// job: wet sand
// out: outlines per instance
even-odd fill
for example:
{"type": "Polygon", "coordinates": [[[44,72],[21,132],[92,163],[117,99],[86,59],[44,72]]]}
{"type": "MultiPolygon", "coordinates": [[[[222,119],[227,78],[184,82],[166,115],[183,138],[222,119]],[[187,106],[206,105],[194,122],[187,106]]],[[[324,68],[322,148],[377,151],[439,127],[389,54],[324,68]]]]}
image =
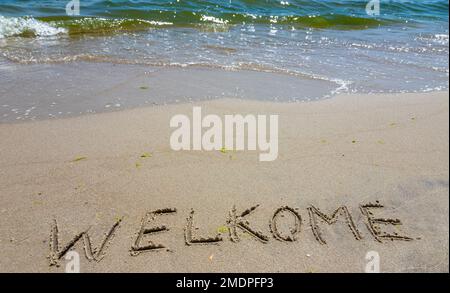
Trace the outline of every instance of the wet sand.
{"type": "Polygon", "coordinates": [[[291,102],[313,100],[328,97],[343,85],[319,78],[315,79],[291,74],[248,70],[218,70],[214,67],[184,66],[161,67],[154,66],[127,64],[94,63],[84,62],[45,64],[32,64],[22,65],[9,62],[2,66],[0,62],[0,123],[9,123],[80,116],[78,115],[108,112],[145,106],[192,102],[228,98],[250,99],[251,100],[291,102]]]}
{"type": "Polygon", "coordinates": [[[81,272],[365,272],[367,252],[375,251],[379,254],[381,272],[448,272],[449,112],[448,93],[383,95],[342,95],[326,100],[301,103],[282,103],[225,99],[149,107],[69,118],[0,125],[0,216],[0,272],[64,272],[66,261],[62,253],[64,246],[83,231],[104,256],[93,254],[97,260],[88,261],[83,250],[87,238],[83,236],[71,247],[81,255],[81,272]],[[171,151],[169,144],[169,119],[176,114],[191,114],[193,105],[201,106],[205,114],[279,114],[279,157],[274,162],[258,162],[258,152],[250,151],[171,151]],[[168,230],[144,235],[137,241],[139,231],[165,224],[168,230]],[[222,240],[215,243],[200,243],[202,238],[217,236],[222,240]],[[160,249],[144,249],[149,240],[164,247],[160,249]],[[292,209],[283,210],[273,219],[278,208],[287,206],[292,209]],[[100,248],[106,232],[108,245],[100,248]],[[235,223],[250,226],[250,233],[235,223]],[[335,209],[339,218],[331,218],[335,209]],[[296,241],[288,240],[293,233],[296,241]],[[234,213],[244,219],[233,218],[234,213]],[[254,210],[244,211],[258,205],[254,210]]]}

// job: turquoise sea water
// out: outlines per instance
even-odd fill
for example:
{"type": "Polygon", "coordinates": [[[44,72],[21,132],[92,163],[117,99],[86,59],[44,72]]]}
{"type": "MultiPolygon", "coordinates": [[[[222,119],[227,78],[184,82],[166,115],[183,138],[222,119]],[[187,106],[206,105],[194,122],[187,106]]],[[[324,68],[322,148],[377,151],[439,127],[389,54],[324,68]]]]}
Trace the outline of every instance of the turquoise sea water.
{"type": "MultiPolygon", "coordinates": [[[[180,26],[187,26],[213,22],[220,22],[232,24],[255,23],[271,24],[275,19],[280,23],[303,27],[329,28],[336,27],[347,29],[353,29],[380,24],[397,23],[408,19],[421,22],[438,21],[448,20],[448,1],[442,0],[400,0],[394,1],[384,0],[380,1],[380,15],[375,19],[366,14],[365,8],[368,1],[354,0],[290,0],[284,1],[272,0],[147,0],[80,0],[80,17],[100,17],[110,19],[128,19],[128,28],[132,27],[133,21],[145,20],[169,23],[180,26]]],[[[69,0],[2,0],[0,4],[0,10],[4,16],[14,17],[28,15],[45,20],[59,21],[60,26],[75,28],[77,24],[70,25],[66,13],[65,8],[69,0]]],[[[84,30],[95,29],[95,25],[86,26],[84,30]]],[[[82,27],[81,23],[77,26],[82,27]]]]}
{"type": "MultiPolygon", "coordinates": [[[[7,64],[63,63],[76,61],[117,63],[180,67],[194,66],[219,68],[229,70],[249,70],[285,73],[304,79],[320,79],[335,84],[334,89],[327,96],[337,92],[420,92],[448,89],[448,0],[412,0],[380,1],[380,15],[368,15],[365,8],[368,1],[358,0],[288,0],[284,1],[266,0],[204,0],[177,1],[149,0],[80,0],[80,15],[66,15],[66,6],[69,1],[61,0],[1,0],[0,5],[0,69],[7,64]]],[[[308,98],[322,98],[324,93],[308,98]]]]}

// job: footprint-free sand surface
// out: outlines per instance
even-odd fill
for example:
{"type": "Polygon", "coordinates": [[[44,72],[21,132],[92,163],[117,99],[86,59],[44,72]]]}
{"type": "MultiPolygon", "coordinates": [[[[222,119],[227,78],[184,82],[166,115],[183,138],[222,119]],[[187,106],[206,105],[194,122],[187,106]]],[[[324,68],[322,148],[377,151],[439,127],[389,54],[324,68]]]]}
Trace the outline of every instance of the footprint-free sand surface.
{"type": "Polygon", "coordinates": [[[65,252],[70,249],[80,253],[81,272],[364,272],[368,262],[365,255],[378,252],[381,272],[448,272],[449,214],[449,112],[448,92],[422,94],[372,95],[342,95],[326,100],[302,103],[278,103],[229,99],[142,108],[70,118],[0,125],[0,272],[64,272],[66,263],[65,252]],[[176,114],[191,115],[193,105],[201,106],[204,114],[279,114],[279,157],[273,162],[259,162],[257,151],[172,151],[169,144],[171,117],[176,114]]]}

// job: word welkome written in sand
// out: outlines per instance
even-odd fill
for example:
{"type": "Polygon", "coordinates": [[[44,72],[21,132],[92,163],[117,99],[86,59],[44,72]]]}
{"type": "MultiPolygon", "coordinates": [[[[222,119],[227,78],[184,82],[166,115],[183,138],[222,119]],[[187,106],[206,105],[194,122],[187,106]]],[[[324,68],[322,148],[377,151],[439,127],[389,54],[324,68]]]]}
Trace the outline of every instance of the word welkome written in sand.
{"type": "MultiPolygon", "coordinates": [[[[311,205],[306,208],[307,218],[304,220],[297,207],[283,206],[276,209],[270,217],[267,232],[261,232],[253,227],[251,221],[252,214],[257,213],[259,205],[256,205],[239,211],[235,206],[230,210],[223,230],[229,237],[224,237],[222,231],[214,235],[198,235],[194,226],[195,216],[195,211],[191,209],[185,222],[184,231],[184,238],[186,246],[201,245],[219,245],[227,238],[233,242],[241,242],[241,236],[245,234],[264,244],[270,243],[271,239],[276,241],[289,242],[299,241],[302,231],[303,221],[307,222],[314,237],[320,245],[327,245],[326,239],[322,232],[323,225],[333,225],[339,221],[345,223],[349,234],[356,240],[362,240],[362,233],[357,227],[349,210],[346,206],[340,206],[330,213],[322,212],[318,207],[311,205]],[[280,218],[289,219],[289,227],[285,227],[286,221],[279,221],[280,218]]],[[[118,234],[122,218],[116,220],[105,234],[104,240],[94,248],[88,230],[82,231],[77,234],[63,246],[60,245],[59,230],[56,218],[52,222],[50,238],[50,265],[59,265],[59,260],[64,257],[69,250],[73,249],[78,242],[82,242],[86,258],[90,261],[101,261],[105,257],[108,246],[112,244],[114,236],[118,234]]],[[[152,241],[152,235],[163,232],[170,233],[169,229],[166,225],[158,224],[166,216],[178,215],[177,208],[164,208],[147,212],[142,219],[140,225],[136,227],[136,234],[130,245],[130,256],[136,256],[144,252],[155,251],[170,251],[170,247],[165,244],[152,241]]],[[[390,225],[402,225],[401,219],[376,217],[374,211],[384,209],[383,205],[377,201],[373,203],[365,203],[358,206],[363,217],[365,225],[372,239],[381,243],[389,241],[411,241],[415,238],[393,232],[386,232],[385,228],[390,225]]]]}

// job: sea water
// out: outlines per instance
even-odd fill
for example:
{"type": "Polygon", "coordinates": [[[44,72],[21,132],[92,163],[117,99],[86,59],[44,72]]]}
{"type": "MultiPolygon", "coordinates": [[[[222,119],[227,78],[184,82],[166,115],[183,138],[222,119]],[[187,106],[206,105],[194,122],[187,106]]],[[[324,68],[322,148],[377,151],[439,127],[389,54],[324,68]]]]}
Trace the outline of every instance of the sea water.
{"type": "MultiPolygon", "coordinates": [[[[69,64],[73,62],[128,64],[161,68],[196,68],[277,73],[294,77],[300,82],[323,82],[324,86],[314,86],[318,91],[299,92],[290,98],[294,100],[323,98],[339,93],[421,92],[447,90],[449,77],[448,0],[380,0],[379,16],[366,13],[368,0],[190,0],[147,0],[80,0],[80,15],[66,15],[66,5],[70,2],[63,0],[1,0],[0,5],[0,88],[11,75],[11,65],[32,66],[38,64],[69,64]]],[[[8,94],[5,89],[0,94],[8,94]]]]}

